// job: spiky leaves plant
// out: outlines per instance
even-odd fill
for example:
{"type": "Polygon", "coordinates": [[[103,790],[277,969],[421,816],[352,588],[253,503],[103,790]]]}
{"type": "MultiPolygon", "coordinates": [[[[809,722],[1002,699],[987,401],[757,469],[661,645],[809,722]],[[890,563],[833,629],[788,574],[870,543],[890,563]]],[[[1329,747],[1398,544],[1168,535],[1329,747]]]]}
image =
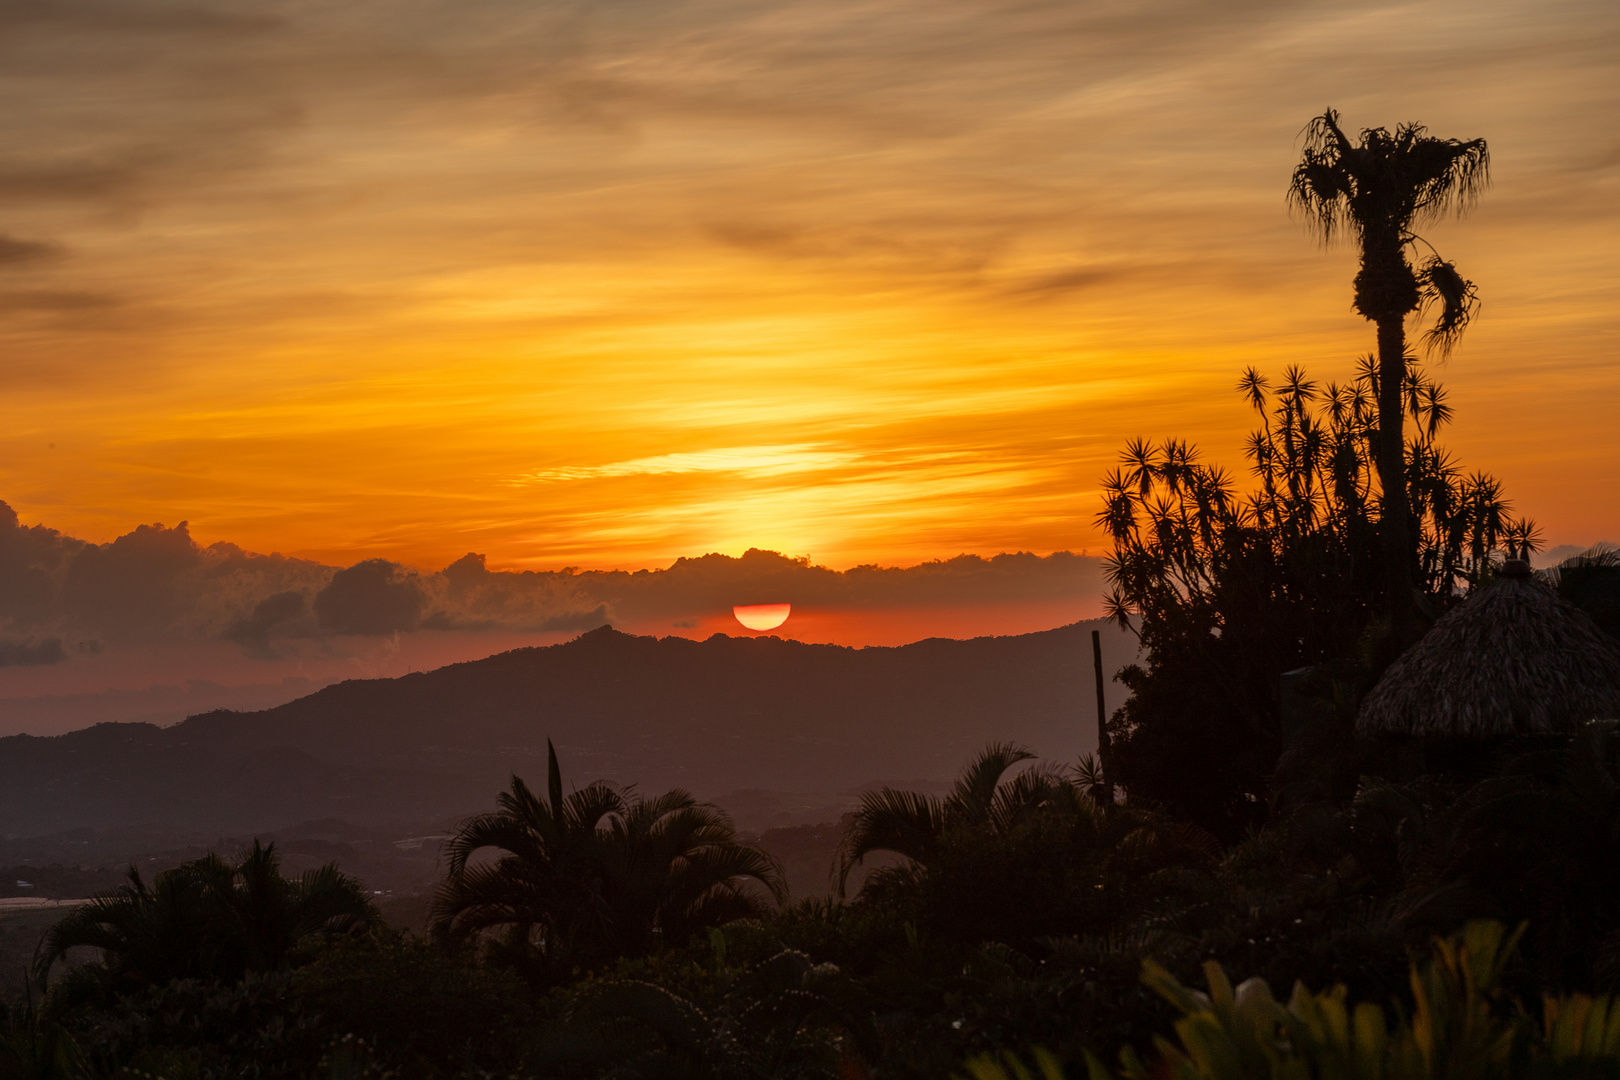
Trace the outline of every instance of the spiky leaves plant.
{"type": "Polygon", "coordinates": [[[447,874],[435,897],[430,927],[441,940],[460,941],[492,937],[533,975],[543,979],[620,956],[651,952],[660,942],[681,943],[694,931],[760,913],[784,892],[779,869],[766,853],[740,842],[724,813],[679,790],[645,800],[630,790],[596,782],[565,796],[556,751],[548,740],[548,794],[539,799],[518,776],[497,799],[498,811],[467,820],[447,848],[447,874]],[[500,853],[493,861],[473,865],[473,857],[486,849],[500,853]]]}
{"type": "Polygon", "coordinates": [[[1307,125],[1305,147],[1290,184],[1289,201],[1306,213],[1326,241],[1351,232],[1360,248],[1361,264],[1354,282],[1354,308],[1376,326],[1378,343],[1377,468],[1380,484],[1384,572],[1393,612],[1399,621],[1411,607],[1407,601],[1414,544],[1406,502],[1402,398],[1409,363],[1404,324],[1407,316],[1427,304],[1438,308],[1438,318],[1427,336],[1430,344],[1448,352],[1472,317],[1477,301],[1475,287],[1435,253],[1417,270],[1406,256],[1415,225],[1470,206],[1489,181],[1489,155],[1486,141],[1432,138],[1420,124],[1401,124],[1393,134],[1381,127],[1364,129],[1355,142],[1340,127],[1338,114],[1330,108],[1307,125]]]}
{"type": "Polygon", "coordinates": [[[576,952],[587,956],[599,951],[608,934],[608,915],[598,849],[597,829],[609,816],[624,811],[625,797],[612,786],[596,782],[565,796],[555,751],[548,739],[548,797],[538,797],[520,777],[512,776],[510,790],[498,794],[496,812],[478,815],[464,822],[445,850],[446,874],[435,895],[430,926],[435,937],[448,941],[472,940],[498,931],[508,949],[521,958],[535,953],[554,967],[565,968],[576,952]],[[486,849],[501,853],[493,862],[471,865],[472,857],[486,849]]]}
{"type": "MultiPolygon", "coordinates": [[[[1135,692],[1123,715],[1110,721],[1112,766],[1135,795],[1150,795],[1223,835],[1237,835],[1265,804],[1268,779],[1280,749],[1278,673],[1358,654],[1364,632],[1383,616],[1375,603],[1380,542],[1376,513],[1379,365],[1369,356],[1349,383],[1321,385],[1293,367],[1276,386],[1251,368],[1237,388],[1258,412],[1260,424],[1246,445],[1255,487],[1245,495],[1223,469],[1203,463],[1196,449],[1181,441],[1131,443],[1103,482],[1104,503],[1096,523],[1112,537],[1110,615],[1137,631],[1154,667],[1129,667],[1119,677],[1135,692]]],[[[1466,475],[1436,441],[1451,412],[1442,389],[1415,367],[1408,370],[1400,399],[1413,431],[1402,458],[1416,538],[1416,583],[1436,612],[1453,602],[1457,592],[1492,573],[1492,555],[1506,546],[1535,547],[1534,525],[1513,519],[1499,483],[1486,474],[1466,475]]]]}

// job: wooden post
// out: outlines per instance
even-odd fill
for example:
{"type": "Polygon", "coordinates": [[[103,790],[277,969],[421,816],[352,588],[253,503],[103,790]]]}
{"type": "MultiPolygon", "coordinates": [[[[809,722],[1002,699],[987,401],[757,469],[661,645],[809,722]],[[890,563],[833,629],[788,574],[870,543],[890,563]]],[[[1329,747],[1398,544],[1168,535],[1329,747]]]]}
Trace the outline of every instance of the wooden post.
{"type": "Polygon", "coordinates": [[[1100,634],[1099,630],[1093,629],[1091,635],[1093,650],[1097,705],[1098,760],[1101,766],[1105,783],[1105,798],[1108,803],[1112,803],[1114,799],[1114,789],[1112,776],[1109,767],[1110,750],[1104,689],[1105,685],[1100,634]]]}

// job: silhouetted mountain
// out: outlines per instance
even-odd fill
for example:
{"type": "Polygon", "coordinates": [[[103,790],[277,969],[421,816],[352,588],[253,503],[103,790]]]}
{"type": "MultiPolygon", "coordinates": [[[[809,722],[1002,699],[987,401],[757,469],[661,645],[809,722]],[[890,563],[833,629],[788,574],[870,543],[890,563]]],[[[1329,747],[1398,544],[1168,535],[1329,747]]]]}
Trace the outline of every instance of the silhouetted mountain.
{"type": "MultiPolygon", "coordinates": [[[[358,823],[422,822],[487,807],[512,771],[542,785],[547,737],[554,740],[572,778],[634,782],[650,792],[680,785],[708,799],[738,789],[842,795],[877,781],[951,776],[974,750],[990,739],[1016,739],[1046,756],[1068,758],[1094,746],[1095,714],[1089,632],[1096,622],[1014,637],[922,641],[902,647],[857,649],[765,638],[660,639],[629,636],[604,626],[563,645],[519,650],[398,679],[344,682],[269,711],[205,713],[165,729],[146,724],[103,724],[61,736],[0,738],[0,833],[16,837],[70,829],[144,826],[224,832],[261,831],[326,815],[358,823]]],[[[1113,628],[1104,631],[1110,673],[1134,655],[1134,642],[1113,628]]]]}

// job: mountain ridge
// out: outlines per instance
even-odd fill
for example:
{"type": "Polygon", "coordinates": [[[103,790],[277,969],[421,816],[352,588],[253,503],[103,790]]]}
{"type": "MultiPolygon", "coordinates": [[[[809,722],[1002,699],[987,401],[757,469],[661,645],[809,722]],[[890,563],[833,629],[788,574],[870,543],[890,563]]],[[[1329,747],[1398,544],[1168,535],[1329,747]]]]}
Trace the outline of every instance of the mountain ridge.
{"type": "MultiPolygon", "coordinates": [[[[61,735],[0,737],[0,835],[134,824],[250,832],[328,814],[359,822],[416,821],[474,810],[489,803],[511,774],[543,776],[546,739],[554,740],[571,783],[604,778],[650,790],[679,786],[709,798],[739,788],[835,793],[880,777],[949,776],[977,746],[994,737],[1026,742],[1046,756],[1070,758],[1095,741],[1089,633],[1100,621],[1029,634],[967,639],[931,638],[906,645],[859,648],[717,634],[703,641],[624,634],[605,625],[559,645],[525,648],[392,679],[347,680],[274,708],[249,712],[215,710],[172,725],[102,724],[61,735]]],[[[1134,657],[1134,643],[1115,627],[1105,637],[1111,671],[1134,657]]]]}

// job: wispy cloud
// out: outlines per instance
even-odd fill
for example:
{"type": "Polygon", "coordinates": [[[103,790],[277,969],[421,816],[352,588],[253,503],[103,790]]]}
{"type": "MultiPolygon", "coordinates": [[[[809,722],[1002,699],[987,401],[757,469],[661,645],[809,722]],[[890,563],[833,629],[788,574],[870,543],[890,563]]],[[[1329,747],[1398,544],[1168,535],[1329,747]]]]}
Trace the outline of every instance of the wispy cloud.
{"type": "Polygon", "coordinates": [[[519,476],[514,482],[522,484],[552,483],[622,477],[692,473],[723,473],[752,478],[767,478],[846,467],[861,461],[861,454],[830,449],[818,444],[795,444],[733,447],[691,452],[665,454],[592,466],[567,466],[535,471],[519,476]]]}
{"type": "Polygon", "coordinates": [[[1497,184],[1466,223],[1436,225],[1431,239],[1481,286],[1486,311],[1445,376],[1465,406],[1452,445],[1469,465],[1493,469],[1553,537],[1612,535],[1620,445],[1609,404],[1620,394],[1616,155],[1603,136],[1620,118],[1620,7],[1604,0],[1378,4],[1067,0],[619,0],[590,4],[371,0],[339,5],[272,3],[249,12],[225,0],[0,2],[0,62],[18,106],[0,113],[0,347],[7,363],[0,497],[85,536],[108,541],[134,520],[190,520],[197,535],[350,563],[369,554],[438,565],[474,547],[502,563],[653,565],[693,551],[782,546],[839,561],[1095,546],[1093,488],[1112,452],[1131,436],[1182,435],[1236,467],[1248,415],[1229,389],[1238,368],[1303,363],[1324,377],[1345,372],[1372,335],[1349,305],[1354,253],[1315,246],[1281,200],[1302,124],[1330,104],[1353,126],[1424,121],[1439,135],[1491,139],[1497,184]]]}

